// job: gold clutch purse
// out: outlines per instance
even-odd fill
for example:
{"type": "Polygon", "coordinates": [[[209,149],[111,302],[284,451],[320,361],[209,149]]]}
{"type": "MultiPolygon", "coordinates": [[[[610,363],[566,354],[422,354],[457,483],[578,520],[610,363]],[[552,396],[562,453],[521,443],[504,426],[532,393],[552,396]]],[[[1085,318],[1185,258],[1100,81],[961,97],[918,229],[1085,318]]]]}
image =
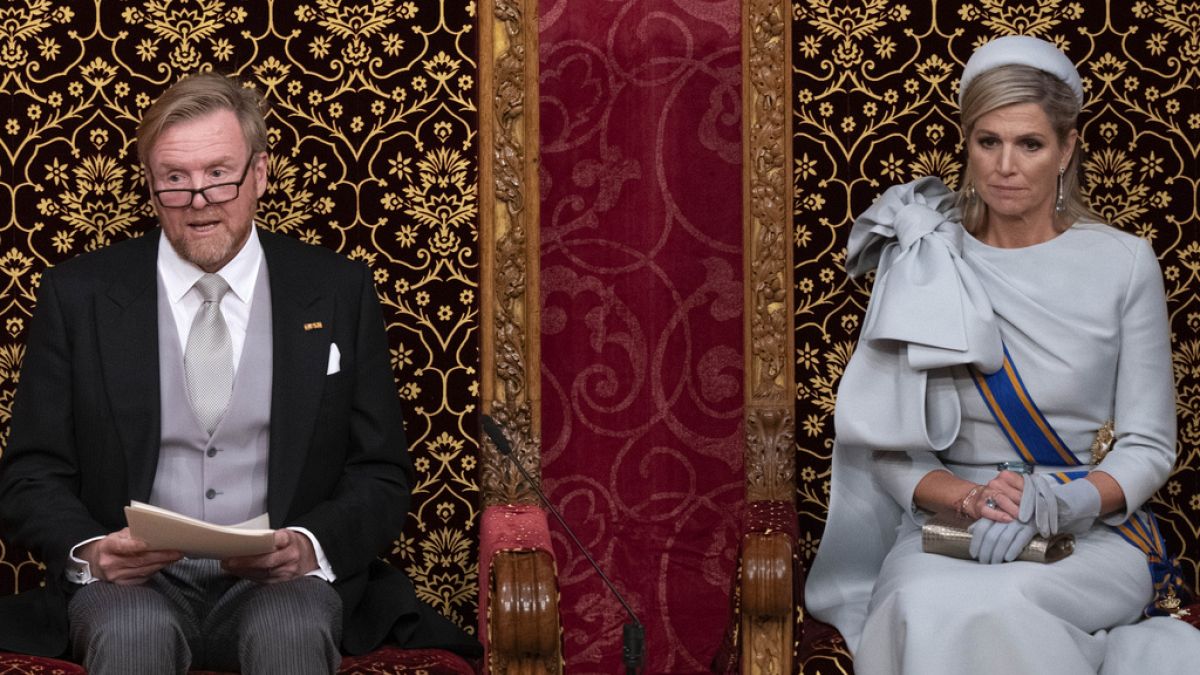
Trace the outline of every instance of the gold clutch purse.
{"type": "MultiPolygon", "coordinates": [[[[973,559],[968,551],[972,536],[967,528],[975,521],[950,513],[941,513],[928,518],[922,528],[922,547],[925,553],[933,553],[963,559],[973,559]]],[[[1037,534],[1021,552],[1017,559],[1030,562],[1052,563],[1069,556],[1074,551],[1075,537],[1069,533],[1059,533],[1047,538],[1037,534]]]]}

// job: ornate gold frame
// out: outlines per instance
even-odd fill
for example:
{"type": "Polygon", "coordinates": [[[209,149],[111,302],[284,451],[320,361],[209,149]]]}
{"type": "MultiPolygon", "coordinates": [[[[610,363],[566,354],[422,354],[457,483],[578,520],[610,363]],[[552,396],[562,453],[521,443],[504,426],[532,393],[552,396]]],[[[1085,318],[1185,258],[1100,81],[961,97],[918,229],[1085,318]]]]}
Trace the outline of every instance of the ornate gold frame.
{"type": "MultiPolygon", "coordinates": [[[[481,320],[481,396],[483,412],[490,414],[510,433],[515,456],[534,477],[540,475],[539,297],[538,106],[538,44],[536,0],[488,0],[480,4],[479,169],[480,190],[481,320]]],[[[511,465],[489,447],[483,454],[482,479],[485,506],[500,503],[537,504],[535,496],[511,465]]]]}
{"type": "MultiPolygon", "coordinates": [[[[793,158],[791,126],[791,3],[780,0],[743,0],[742,5],[743,29],[743,240],[745,303],[745,466],[747,502],[795,500],[794,412],[793,251],[791,195],[793,158]]],[[[742,672],[757,674],[792,673],[795,614],[793,599],[793,543],[786,533],[750,533],[744,538],[741,571],[741,618],[742,672]]]]}
{"type": "MultiPolygon", "coordinates": [[[[536,0],[484,0],[479,6],[479,123],[481,355],[480,389],[482,412],[493,416],[510,436],[514,457],[536,481],[540,476],[539,270],[538,113],[538,37],[536,0]]],[[[490,571],[489,602],[489,673],[561,674],[563,670],[556,573],[550,552],[539,550],[506,550],[495,553],[490,571]]],[[[481,483],[484,507],[512,504],[537,505],[537,497],[514,466],[487,443],[481,449],[481,483]]]]}

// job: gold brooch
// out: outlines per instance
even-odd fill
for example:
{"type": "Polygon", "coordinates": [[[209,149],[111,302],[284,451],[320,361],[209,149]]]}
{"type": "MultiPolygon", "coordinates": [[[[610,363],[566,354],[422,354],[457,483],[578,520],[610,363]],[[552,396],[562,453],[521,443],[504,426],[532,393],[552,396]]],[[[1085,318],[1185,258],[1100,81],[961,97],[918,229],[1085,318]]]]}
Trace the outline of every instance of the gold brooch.
{"type": "Polygon", "coordinates": [[[1114,441],[1114,422],[1111,418],[1103,424],[1098,431],[1095,439],[1092,444],[1090,449],[1091,457],[1090,463],[1094,466],[1100,464],[1101,462],[1111,449],[1114,441]]]}
{"type": "Polygon", "coordinates": [[[1177,596],[1173,587],[1169,587],[1165,596],[1156,600],[1154,604],[1159,609],[1174,616],[1182,604],[1180,598],[1177,596]]]}
{"type": "Polygon", "coordinates": [[[306,331],[310,331],[319,329],[323,328],[323,322],[310,322],[304,324],[303,329],[306,331]]]}

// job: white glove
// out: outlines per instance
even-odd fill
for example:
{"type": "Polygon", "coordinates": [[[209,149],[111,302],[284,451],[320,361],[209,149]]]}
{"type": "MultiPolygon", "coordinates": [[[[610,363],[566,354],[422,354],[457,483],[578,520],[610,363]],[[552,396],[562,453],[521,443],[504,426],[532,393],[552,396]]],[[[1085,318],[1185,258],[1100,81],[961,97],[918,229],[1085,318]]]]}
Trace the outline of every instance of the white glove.
{"type": "Polygon", "coordinates": [[[1088,531],[1100,514],[1100,493],[1091,482],[1082,478],[1061,484],[1045,474],[1029,474],[1024,477],[1024,485],[1018,519],[1035,525],[1039,535],[1048,536],[1061,532],[1078,534],[1088,531]]]}
{"type": "Polygon", "coordinates": [[[986,518],[981,518],[967,528],[972,537],[969,547],[970,555],[982,563],[994,564],[1014,561],[1037,533],[1037,529],[1032,523],[1017,521],[1003,523],[986,518]]]}

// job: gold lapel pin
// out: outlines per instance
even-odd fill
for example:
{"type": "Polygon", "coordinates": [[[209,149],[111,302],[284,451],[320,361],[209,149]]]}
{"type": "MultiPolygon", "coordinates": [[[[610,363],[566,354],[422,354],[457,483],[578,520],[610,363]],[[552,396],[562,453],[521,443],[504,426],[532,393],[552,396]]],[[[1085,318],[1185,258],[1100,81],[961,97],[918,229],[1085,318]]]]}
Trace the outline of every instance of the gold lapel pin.
{"type": "Polygon", "coordinates": [[[305,323],[303,327],[305,331],[309,331],[316,330],[323,328],[323,323],[318,321],[319,322],[311,322],[305,323]]]}

